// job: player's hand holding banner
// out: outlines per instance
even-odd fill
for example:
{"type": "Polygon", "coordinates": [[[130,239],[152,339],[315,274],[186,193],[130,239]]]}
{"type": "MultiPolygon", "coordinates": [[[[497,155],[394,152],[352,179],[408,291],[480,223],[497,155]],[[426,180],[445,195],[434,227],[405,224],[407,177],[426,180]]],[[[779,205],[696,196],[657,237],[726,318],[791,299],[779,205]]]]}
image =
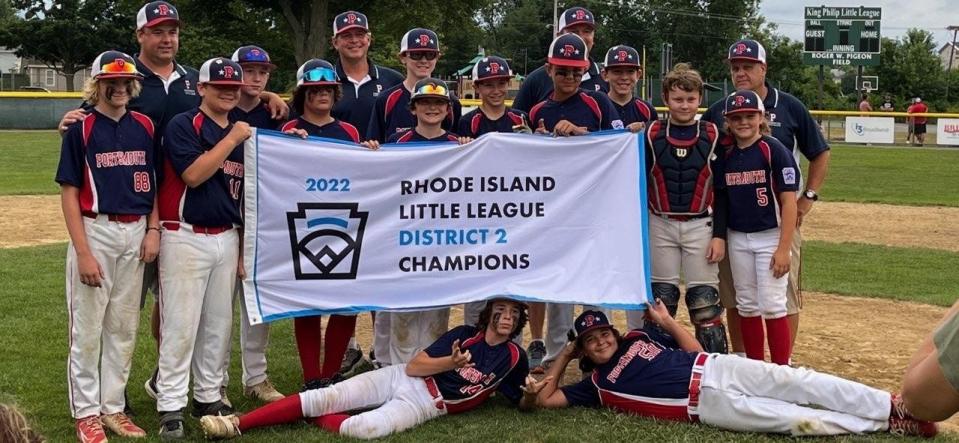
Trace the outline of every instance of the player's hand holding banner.
{"type": "Polygon", "coordinates": [[[251,322],[256,323],[293,316],[451,305],[505,294],[525,299],[589,304],[622,308],[639,308],[647,298],[649,283],[645,229],[647,216],[641,138],[630,133],[553,138],[520,134],[489,134],[468,145],[430,144],[387,145],[380,151],[319,139],[302,140],[272,132],[258,132],[247,142],[245,195],[246,217],[244,253],[248,275],[244,286],[251,322]]]}

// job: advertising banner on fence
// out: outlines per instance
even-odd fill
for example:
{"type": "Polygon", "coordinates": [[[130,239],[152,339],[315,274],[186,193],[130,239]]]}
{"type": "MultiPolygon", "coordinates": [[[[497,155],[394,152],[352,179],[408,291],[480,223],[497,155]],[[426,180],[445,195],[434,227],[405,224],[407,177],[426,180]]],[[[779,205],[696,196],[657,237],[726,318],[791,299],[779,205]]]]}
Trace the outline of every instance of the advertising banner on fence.
{"type": "Polygon", "coordinates": [[[941,118],[937,120],[937,144],[940,145],[959,146],[959,119],[941,118]]]}
{"type": "Polygon", "coordinates": [[[599,305],[612,308],[639,308],[649,295],[648,247],[642,137],[624,132],[560,138],[520,134],[489,134],[467,145],[416,143],[384,146],[379,152],[325,138],[304,140],[268,131],[257,131],[246,144],[244,260],[248,275],[243,287],[252,324],[295,316],[380,310],[397,310],[449,305],[507,295],[522,299],[599,305]]]}
{"type": "Polygon", "coordinates": [[[890,144],[894,143],[894,129],[895,125],[894,118],[888,117],[846,117],[845,130],[845,141],[853,143],[886,143],[890,144]]]}

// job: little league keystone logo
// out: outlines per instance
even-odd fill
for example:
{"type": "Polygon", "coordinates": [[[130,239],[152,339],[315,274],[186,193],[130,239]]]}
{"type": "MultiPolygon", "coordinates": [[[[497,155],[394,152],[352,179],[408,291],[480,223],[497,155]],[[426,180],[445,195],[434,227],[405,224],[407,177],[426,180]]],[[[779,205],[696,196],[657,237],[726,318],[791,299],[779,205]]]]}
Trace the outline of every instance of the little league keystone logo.
{"type": "Polygon", "coordinates": [[[356,279],[357,272],[365,227],[369,212],[358,211],[358,203],[304,203],[300,202],[296,212],[287,212],[288,223],[295,278],[299,280],[330,279],[356,279]]]}

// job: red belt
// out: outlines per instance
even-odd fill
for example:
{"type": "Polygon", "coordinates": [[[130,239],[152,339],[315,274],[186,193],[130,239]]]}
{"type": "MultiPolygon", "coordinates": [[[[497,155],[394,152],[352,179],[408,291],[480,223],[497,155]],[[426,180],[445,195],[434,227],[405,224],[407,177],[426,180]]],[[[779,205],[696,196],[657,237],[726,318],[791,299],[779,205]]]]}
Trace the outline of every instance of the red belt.
{"type": "Polygon", "coordinates": [[[438,387],[435,381],[432,376],[424,377],[423,379],[426,385],[429,394],[433,397],[434,403],[437,409],[441,410],[445,409],[445,403],[440,392],[438,387]]]}
{"type": "Polygon", "coordinates": [[[693,366],[689,387],[689,394],[687,410],[691,422],[698,422],[699,418],[698,409],[701,385],[703,374],[703,368],[710,355],[706,353],[699,353],[693,366]]]}
{"type": "Polygon", "coordinates": [[[100,215],[106,216],[109,221],[123,223],[135,223],[141,220],[142,215],[128,214],[98,214],[94,212],[90,211],[83,211],[82,214],[83,216],[88,218],[95,219],[100,215]]]}
{"type": "MultiPolygon", "coordinates": [[[[233,226],[229,225],[225,226],[207,227],[195,225],[185,225],[184,227],[188,226],[192,228],[193,232],[199,234],[205,234],[216,235],[233,229],[233,226]]],[[[177,222],[162,222],[161,224],[165,230],[178,231],[181,227],[181,223],[177,222]]]]}

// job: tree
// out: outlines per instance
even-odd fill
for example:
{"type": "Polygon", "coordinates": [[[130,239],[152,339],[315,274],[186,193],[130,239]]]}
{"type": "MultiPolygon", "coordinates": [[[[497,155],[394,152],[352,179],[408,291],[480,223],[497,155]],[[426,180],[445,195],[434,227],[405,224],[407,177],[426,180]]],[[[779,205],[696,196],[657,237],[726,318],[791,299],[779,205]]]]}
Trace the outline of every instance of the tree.
{"type": "Polygon", "coordinates": [[[905,105],[909,98],[920,96],[933,109],[945,109],[949,107],[946,98],[947,78],[935,53],[936,45],[930,32],[922,29],[909,29],[905,36],[898,40],[883,39],[880,63],[873,71],[879,78],[883,91],[888,91],[897,97],[900,104],[905,105]]]}

